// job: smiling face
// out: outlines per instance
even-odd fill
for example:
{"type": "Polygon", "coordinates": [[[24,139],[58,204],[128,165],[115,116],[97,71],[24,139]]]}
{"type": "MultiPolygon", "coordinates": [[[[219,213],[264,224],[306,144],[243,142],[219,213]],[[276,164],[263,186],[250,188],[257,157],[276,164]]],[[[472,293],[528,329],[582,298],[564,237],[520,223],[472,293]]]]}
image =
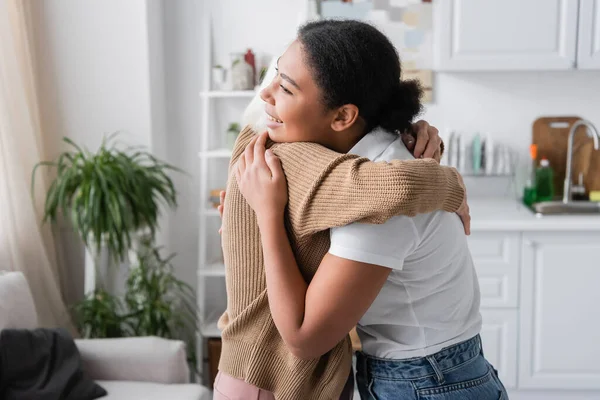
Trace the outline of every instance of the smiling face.
{"type": "Polygon", "coordinates": [[[295,40],[278,60],[278,69],[277,74],[269,86],[262,90],[260,95],[265,104],[269,137],[276,142],[311,142],[318,143],[330,148],[337,148],[342,135],[342,131],[348,128],[348,122],[352,125],[356,121],[348,121],[340,126],[339,108],[328,110],[322,103],[321,89],[317,85],[306,63],[300,42],[295,40]]]}
{"type": "Polygon", "coordinates": [[[314,142],[339,152],[346,153],[368,132],[378,126],[392,133],[410,131],[411,123],[421,110],[419,85],[413,81],[401,81],[401,67],[398,53],[388,38],[376,28],[370,24],[352,20],[319,20],[307,23],[299,28],[297,38],[279,59],[277,71],[270,69],[269,76],[275,77],[260,93],[260,98],[265,102],[263,120],[268,120],[269,137],[276,142],[314,142]]]}

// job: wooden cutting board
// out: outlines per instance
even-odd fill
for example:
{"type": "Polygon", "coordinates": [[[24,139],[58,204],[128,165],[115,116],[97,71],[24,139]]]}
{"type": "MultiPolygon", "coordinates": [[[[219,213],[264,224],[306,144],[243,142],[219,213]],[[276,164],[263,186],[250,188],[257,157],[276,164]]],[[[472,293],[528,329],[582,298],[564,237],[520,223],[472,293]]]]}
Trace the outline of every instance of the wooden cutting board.
{"type": "MultiPolygon", "coordinates": [[[[555,117],[542,117],[535,120],[533,126],[532,143],[538,146],[537,166],[542,158],[547,158],[555,172],[555,188],[557,195],[562,195],[565,176],[568,141],[568,134],[571,127],[581,117],[573,116],[557,116],[555,117]]],[[[579,127],[574,138],[572,180],[575,184],[578,180],[579,173],[583,172],[586,191],[595,190],[600,190],[600,151],[594,151],[592,139],[585,134],[586,127],[579,127]]]]}

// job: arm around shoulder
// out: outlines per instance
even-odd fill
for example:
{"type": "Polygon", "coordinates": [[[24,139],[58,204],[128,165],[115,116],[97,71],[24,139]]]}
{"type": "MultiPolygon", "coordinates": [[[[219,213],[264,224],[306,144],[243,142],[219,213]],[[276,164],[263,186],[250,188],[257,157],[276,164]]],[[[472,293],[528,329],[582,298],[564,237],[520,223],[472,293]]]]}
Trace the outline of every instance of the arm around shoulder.
{"type": "Polygon", "coordinates": [[[299,233],[305,234],[348,224],[357,221],[373,223],[382,223],[391,217],[397,215],[413,216],[417,214],[441,210],[456,212],[462,203],[465,193],[460,176],[454,168],[441,166],[433,159],[404,161],[376,162],[350,154],[341,154],[314,143],[290,143],[277,145],[274,149],[275,154],[279,156],[288,182],[289,212],[291,222],[299,233]]]}

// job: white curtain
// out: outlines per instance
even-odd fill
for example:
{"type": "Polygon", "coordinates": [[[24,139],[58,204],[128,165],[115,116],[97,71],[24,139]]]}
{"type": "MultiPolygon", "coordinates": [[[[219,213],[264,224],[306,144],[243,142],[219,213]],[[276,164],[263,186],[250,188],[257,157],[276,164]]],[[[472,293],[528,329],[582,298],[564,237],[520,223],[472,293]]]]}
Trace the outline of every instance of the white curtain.
{"type": "Polygon", "coordinates": [[[29,28],[28,0],[0,0],[0,270],[22,271],[27,279],[32,291],[40,325],[44,327],[60,326],[73,329],[61,292],[61,275],[57,262],[51,229],[49,225],[42,225],[43,206],[48,180],[44,171],[38,171],[33,197],[31,191],[31,175],[35,164],[43,158],[42,131],[40,124],[39,107],[34,76],[31,36],[29,28]]]}

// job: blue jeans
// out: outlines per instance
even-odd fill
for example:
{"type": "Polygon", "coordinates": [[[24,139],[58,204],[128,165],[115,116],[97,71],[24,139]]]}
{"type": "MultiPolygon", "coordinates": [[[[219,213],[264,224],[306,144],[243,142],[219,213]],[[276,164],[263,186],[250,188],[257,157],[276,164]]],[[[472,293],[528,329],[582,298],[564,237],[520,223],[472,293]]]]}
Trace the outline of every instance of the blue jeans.
{"type": "Polygon", "coordinates": [[[484,358],[479,335],[471,339],[444,349],[430,356],[403,360],[383,359],[372,357],[362,353],[357,353],[356,376],[357,384],[362,400],[492,400],[507,400],[508,396],[503,385],[497,376],[497,372],[488,361],[484,358]]]}

